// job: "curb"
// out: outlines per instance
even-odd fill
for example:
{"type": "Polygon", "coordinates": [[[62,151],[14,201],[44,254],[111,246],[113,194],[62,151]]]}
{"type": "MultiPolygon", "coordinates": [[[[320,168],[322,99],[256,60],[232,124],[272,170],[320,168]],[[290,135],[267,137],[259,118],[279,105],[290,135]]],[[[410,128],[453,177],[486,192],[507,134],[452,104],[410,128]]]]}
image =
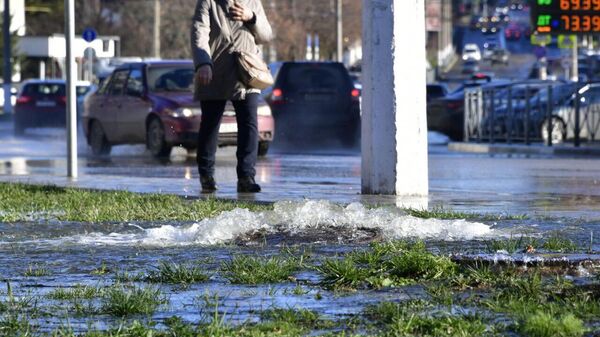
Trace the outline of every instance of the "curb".
{"type": "Polygon", "coordinates": [[[550,147],[539,144],[529,145],[488,144],[482,143],[458,142],[452,142],[448,144],[449,151],[485,154],[516,154],[535,155],[558,156],[585,156],[600,157],[600,146],[588,147],[576,147],[563,145],[550,147]]]}

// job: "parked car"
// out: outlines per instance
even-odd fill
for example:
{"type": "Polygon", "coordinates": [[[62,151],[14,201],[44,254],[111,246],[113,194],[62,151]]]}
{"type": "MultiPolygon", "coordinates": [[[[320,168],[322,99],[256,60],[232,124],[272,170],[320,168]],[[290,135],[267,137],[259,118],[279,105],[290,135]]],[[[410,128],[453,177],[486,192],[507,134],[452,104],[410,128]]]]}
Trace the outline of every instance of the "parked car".
{"type": "MultiPolygon", "coordinates": [[[[182,146],[190,151],[197,147],[197,140],[202,114],[199,104],[193,100],[193,87],[194,69],[192,61],[146,61],[125,64],[116,68],[109,78],[105,80],[101,87],[86,100],[83,118],[84,132],[94,155],[104,155],[109,154],[113,145],[124,144],[145,144],[151,153],[157,157],[168,156],[174,146],[182,146]]],[[[261,99],[258,111],[259,155],[266,155],[274,135],[274,123],[269,106],[261,99]]],[[[237,137],[237,125],[233,107],[228,103],[220,126],[219,145],[235,145],[237,137]]]]}
{"type": "Polygon", "coordinates": [[[480,61],[482,58],[480,49],[477,44],[465,44],[464,49],[463,47],[462,57],[463,61],[480,61]]]}
{"type": "Polygon", "coordinates": [[[431,101],[427,104],[427,121],[429,130],[443,133],[453,140],[462,140],[464,137],[464,114],[465,90],[469,88],[480,87],[485,87],[500,86],[508,84],[509,80],[498,79],[494,79],[488,76],[474,76],[473,78],[463,83],[459,88],[445,96],[431,101]]]}
{"type": "Polygon", "coordinates": [[[332,62],[284,62],[279,71],[271,94],[268,98],[277,127],[277,137],[292,143],[314,143],[323,140],[339,140],[345,146],[352,147],[357,144],[360,136],[360,101],[361,91],[357,89],[347,70],[342,63],[332,62]]]}
{"type": "Polygon", "coordinates": [[[427,84],[426,90],[427,94],[427,102],[429,102],[434,99],[440,98],[446,96],[449,92],[448,87],[446,84],[442,83],[429,83],[431,84],[427,84]]]}
{"type": "MultiPolygon", "coordinates": [[[[53,79],[43,80],[36,79],[23,82],[17,97],[14,110],[14,131],[16,135],[22,135],[27,128],[44,127],[64,127],[66,124],[66,82],[63,80],[53,79]]],[[[76,93],[78,98],[84,95],[89,89],[89,83],[84,83],[78,82],[76,85],[76,93]]],[[[78,109],[78,116],[80,112],[78,109]]]]}
{"type": "MultiPolygon", "coordinates": [[[[495,107],[493,115],[488,113],[481,119],[481,129],[483,137],[488,137],[490,133],[490,127],[493,127],[494,137],[505,138],[509,132],[513,137],[524,138],[526,131],[530,139],[538,138],[544,138],[544,134],[547,130],[548,117],[547,110],[549,98],[548,87],[552,85],[552,106],[556,109],[565,105],[573,96],[578,86],[561,82],[539,81],[527,81],[511,86],[511,100],[509,108],[507,87],[495,93],[494,98],[495,107]],[[493,123],[489,120],[493,116],[493,123]]],[[[565,130],[566,123],[560,118],[553,117],[554,131],[565,130]]],[[[556,143],[558,138],[563,140],[567,135],[560,132],[552,135],[556,143]]]]}
{"type": "MultiPolygon", "coordinates": [[[[594,83],[583,86],[579,90],[579,107],[580,111],[579,122],[579,135],[581,139],[596,140],[600,140],[600,83],[594,83]]],[[[553,109],[552,126],[550,134],[547,131],[548,124],[548,119],[545,119],[541,129],[541,133],[542,139],[546,142],[550,135],[553,143],[560,143],[568,139],[573,139],[575,136],[576,114],[576,95],[572,94],[568,101],[564,104],[558,105],[553,109]]]]}

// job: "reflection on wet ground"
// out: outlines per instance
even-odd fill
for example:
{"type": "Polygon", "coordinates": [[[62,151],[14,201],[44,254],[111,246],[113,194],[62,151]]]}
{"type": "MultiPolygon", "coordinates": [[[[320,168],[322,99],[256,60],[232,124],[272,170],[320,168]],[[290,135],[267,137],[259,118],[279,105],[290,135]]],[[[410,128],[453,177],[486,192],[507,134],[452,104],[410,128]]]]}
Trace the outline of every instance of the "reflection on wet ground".
{"type": "MultiPolygon", "coordinates": [[[[221,198],[263,201],[321,199],[345,203],[357,201],[368,203],[387,204],[420,208],[442,206],[458,210],[518,214],[522,213],[557,216],[600,218],[600,159],[564,158],[462,154],[449,152],[439,137],[430,137],[429,173],[430,177],[430,196],[426,199],[360,195],[360,156],[357,152],[333,150],[312,151],[292,155],[289,149],[278,151],[277,146],[265,157],[259,159],[257,166],[257,181],[262,184],[264,192],[257,195],[240,195],[236,192],[235,147],[220,148],[218,152],[216,177],[220,188],[215,196],[221,198]]],[[[115,146],[111,156],[106,158],[93,158],[87,155],[87,148],[80,138],[80,176],[75,182],[64,178],[66,167],[64,143],[64,133],[59,130],[33,130],[25,138],[1,137],[4,146],[0,151],[0,180],[45,183],[89,188],[123,189],[139,192],[158,192],[200,197],[195,158],[188,157],[185,150],[175,149],[173,155],[167,161],[152,159],[142,146],[115,146]]]]}

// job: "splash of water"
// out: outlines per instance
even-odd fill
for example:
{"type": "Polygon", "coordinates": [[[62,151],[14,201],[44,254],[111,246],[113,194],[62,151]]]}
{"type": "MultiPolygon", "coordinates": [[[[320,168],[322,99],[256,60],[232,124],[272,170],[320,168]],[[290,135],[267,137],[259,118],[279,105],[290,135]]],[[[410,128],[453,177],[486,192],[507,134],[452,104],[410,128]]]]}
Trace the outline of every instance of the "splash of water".
{"type": "Polygon", "coordinates": [[[164,225],[156,228],[140,229],[135,233],[112,233],[108,234],[94,233],[60,238],[55,244],[68,243],[82,245],[136,245],[161,247],[195,245],[213,245],[227,243],[238,238],[256,233],[260,231],[264,233],[304,233],[317,229],[333,229],[337,231],[354,231],[360,229],[370,229],[379,231],[384,239],[390,240],[408,238],[430,239],[450,241],[459,240],[470,240],[492,235],[493,231],[490,226],[480,223],[458,220],[422,219],[407,215],[397,208],[378,208],[370,209],[358,203],[343,206],[326,201],[309,200],[301,202],[286,201],[275,203],[273,211],[263,212],[252,212],[246,209],[235,209],[190,225],[164,225]]]}

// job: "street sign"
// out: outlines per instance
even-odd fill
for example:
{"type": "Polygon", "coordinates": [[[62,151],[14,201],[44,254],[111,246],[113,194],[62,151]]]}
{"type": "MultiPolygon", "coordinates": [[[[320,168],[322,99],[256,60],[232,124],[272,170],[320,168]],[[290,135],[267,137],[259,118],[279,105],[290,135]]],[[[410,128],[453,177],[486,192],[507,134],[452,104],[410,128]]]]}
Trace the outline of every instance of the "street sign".
{"type": "Polygon", "coordinates": [[[559,35],[557,40],[558,44],[558,47],[562,49],[572,49],[576,43],[578,38],[574,35],[559,35]]]}
{"type": "Polygon", "coordinates": [[[600,1],[596,0],[534,0],[530,2],[531,4],[531,21],[535,32],[555,35],[560,34],[576,34],[580,35],[587,34],[600,33],[600,1]]]}
{"type": "Polygon", "coordinates": [[[82,38],[87,42],[90,43],[96,39],[97,37],[97,33],[94,29],[90,28],[86,28],[82,34],[82,38]]]}
{"type": "Polygon", "coordinates": [[[531,42],[532,45],[543,46],[550,44],[552,42],[552,38],[551,35],[545,34],[540,34],[534,33],[536,34],[532,34],[530,38],[531,42]]]}

